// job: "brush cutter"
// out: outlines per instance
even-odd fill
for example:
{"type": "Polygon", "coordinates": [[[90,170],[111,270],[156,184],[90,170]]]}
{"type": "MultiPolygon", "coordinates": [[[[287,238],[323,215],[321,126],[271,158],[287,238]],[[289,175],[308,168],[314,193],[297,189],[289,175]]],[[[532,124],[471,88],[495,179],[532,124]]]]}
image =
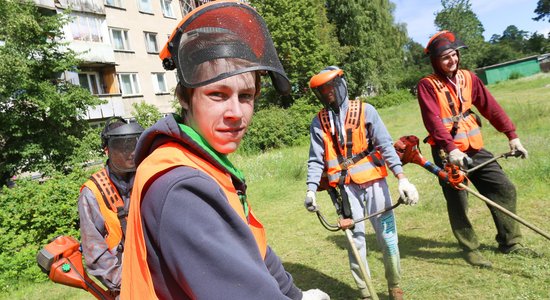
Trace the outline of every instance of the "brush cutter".
{"type": "Polygon", "coordinates": [[[54,282],[73,287],[83,289],[89,292],[98,299],[103,300],[114,300],[116,295],[112,295],[109,291],[105,290],[97,284],[89,277],[85,271],[82,260],[82,255],[79,242],[75,238],[68,236],[59,236],[38,252],[37,257],[37,262],[42,271],[47,274],[50,279],[54,282]]]}
{"type": "MultiPolygon", "coordinates": [[[[397,141],[395,142],[394,146],[403,164],[404,165],[410,162],[419,165],[437,176],[442,180],[454,188],[460,190],[465,190],[481,199],[487,204],[495,208],[549,240],[550,240],[550,235],[537,228],[515,214],[472,189],[463,182],[467,180],[466,173],[458,168],[458,166],[447,163],[443,170],[423,157],[420,152],[419,145],[419,139],[415,136],[411,135],[402,137],[397,141]]],[[[485,165],[501,157],[518,156],[511,153],[507,153],[496,157],[481,165],[485,165]]],[[[475,167],[465,172],[472,172],[479,167],[475,167]]]]}
{"type": "Polygon", "coordinates": [[[353,228],[355,224],[369,219],[394,209],[404,202],[400,197],[396,204],[364,217],[357,219],[351,219],[351,211],[349,208],[349,203],[345,203],[347,199],[343,199],[337,189],[333,187],[328,187],[326,189],[334,205],[339,216],[338,224],[333,224],[329,223],[322,213],[318,209],[315,211],[320,222],[327,230],[335,232],[336,231],[343,230],[346,236],[354,256],[360,267],[361,274],[372,299],[377,300],[378,298],[370,277],[363,263],[359,253],[354,243],[351,228],[353,228]],[[349,214],[345,213],[349,210],[349,214]]]}

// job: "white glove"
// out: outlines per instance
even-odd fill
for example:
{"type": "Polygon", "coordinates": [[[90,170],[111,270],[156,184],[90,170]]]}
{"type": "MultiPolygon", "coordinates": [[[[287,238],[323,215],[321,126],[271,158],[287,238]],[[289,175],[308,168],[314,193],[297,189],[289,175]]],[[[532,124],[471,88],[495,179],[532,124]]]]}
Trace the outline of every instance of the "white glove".
{"type": "Polygon", "coordinates": [[[318,209],[316,201],[316,194],[314,191],[308,190],[304,201],[304,205],[307,210],[311,212],[314,212],[318,210],[318,209]]]}
{"type": "Polygon", "coordinates": [[[509,141],[509,145],[513,155],[517,151],[521,153],[520,157],[526,159],[524,158],[528,158],[528,152],[522,145],[518,137],[509,141]]]}
{"type": "Polygon", "coordinates": [[[410,181],[406,178],[402,178],[398,180],[398,188],[400,196],[406,205],[413,205],[417,204],[419,199],[419,195],[417,190],[415,186],[409,182],[410,181]]]}
{"type": "Polygon", "coordinates": [[[330,300],[330,296],[324,292],[318,289],[311,289],[302,293],[302,300],[330,300]]]}
{"type": "Polygon", "coordinates": [[[455,149],[450,152],[449,153],[449,161],[450,163],[458,166],[462,169],[464,170],[468,168],[468,164],[472,164],[472,159],[466,154],[458,149],[455,149]]]}

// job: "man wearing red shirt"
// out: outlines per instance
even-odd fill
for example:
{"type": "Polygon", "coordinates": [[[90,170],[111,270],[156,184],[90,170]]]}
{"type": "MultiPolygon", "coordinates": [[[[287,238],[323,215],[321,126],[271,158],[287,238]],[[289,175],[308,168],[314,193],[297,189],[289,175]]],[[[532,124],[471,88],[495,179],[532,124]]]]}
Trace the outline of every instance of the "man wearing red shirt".
{"type": "MultiPolygon", "coordinates": [[[[429,134],[427,141],[432,147],[433,161],[442,168],[443,162],[439,152],[445,152],[449,162],[465,169],[479,165],[493,158],[493,154],[484,148],[480,120],[469,108],[474,107],[485,117],[496,130],[505,134],[509,141],[511,152],[519,152],[522,158],[527,158],[528,153],[519,140],[515,126],[506,113],[476,75],[469,71],[459,69],[460,56],[459,49],[467,47],[451,31],[441,31],[434,35],[427,44],[425,52],[430,58],[434,73],[422,78],[418,84],[418,99],[424,124],[429,134]]],[[[480,244],[467,214],[467,192],[457,190],[440,180],[440,184],[447,203],[447,209],[452,230],[463,252],[464,259],[472,265],[480,267],[492,267],[491,262],[484,258],[478,250],[480,244]]],[[[469,179],[480,193],[514,213],[516,209],[516,188],[505,174],[499,164],[495,161],[469,174],[469,179]]],[[[499,251],[505,254],[512,253],[532,253],[533,251],[520,244],[522,238],[518,225],[514,220],[489,206],[497,231],[496,239],[499,251]]]]}

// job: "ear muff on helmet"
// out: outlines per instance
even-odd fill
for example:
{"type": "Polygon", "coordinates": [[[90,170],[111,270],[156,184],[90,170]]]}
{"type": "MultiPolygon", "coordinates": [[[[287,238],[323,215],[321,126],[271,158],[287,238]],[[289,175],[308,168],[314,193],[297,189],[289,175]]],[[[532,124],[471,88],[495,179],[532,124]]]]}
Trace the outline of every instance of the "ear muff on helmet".
{"type": "Polygon", "coordinates": [[[340,106],[345,100],[347,96],[347,89],[345,81],[343,77],[344,73],[341,69],[334,67],[328,67],[310,79],[310,87],[316,96],[326,108],[330,109],[337,113],[339,112],[340,106]]]}
{"type": "Polygon", "coordinates": [[[283,95],[289,95],[291,90],[290,83],[275,50],[271,36],[263,19],[251,6],[236,0],[227,0],[225,1],[213,1],[202,5],[192,11],[184,17],[173,32],[168,41],[159,55],[165,69],[170,70],[176,69],[179,82],[187,88],[195,88],[239,74],[254,71],[267,71],[276,90],[283,95]],[[217,62],[224,65],[215,71],[205,72],[202,64],[217,62]],[[229,59],[238,62],[232,64],[220,62],[229,59]]]}
{"type": "Polygon", "coordinates": [[[435,57],[442,55],[442,53],[449,49],[458,50],[462,48],[468,48],[460,39],[458,39],[454,33],[446,30],[443,30],[433,35],[428,42],[426,48],[424,49],[424,53],[430,56],[435,57]]]}

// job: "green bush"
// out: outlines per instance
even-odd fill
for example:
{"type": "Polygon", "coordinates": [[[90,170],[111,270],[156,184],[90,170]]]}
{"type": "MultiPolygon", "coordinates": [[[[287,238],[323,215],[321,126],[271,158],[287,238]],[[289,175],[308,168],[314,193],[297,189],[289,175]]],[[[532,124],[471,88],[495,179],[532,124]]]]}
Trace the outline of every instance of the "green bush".
{"type": "Polygon", "coordinates": [[[86,171],[79,169],[67,175],[55,175],[41,184],[31,179],[18,179],[15,187],[10,189],[5,187],[0,192],[0,249],[0,291],[14,288],[19,281],[42,281],[47,279],[46,275],[42,274],[36,262],[36,253],[53,238],[60,235],[69,235],[79,238],[77,199],[80,187],[92,171],[86,171]]]}
{"type": "Polygon", "coordinates": [[[361,98],[362,101],[369,103],[378,109],[386,107],[396,106],[408,102],[413,101],[415,98],[408,90],[404,89],[400,89],[389,93],[366,98],[361,98]]]}
{"type": "Polygon", "coordinates": [[[510,80],[518,79],[524,77],[524,75],[517,71],[513,71],[513,73],[512,71],[508,77],[509,81],[510,80]]]}
{"type": "Polygon", "coordinates": [[[239,151],[243,153],[256,153],[260,151],[301,144],[309,138],[309,128],[311,121],[320,108],[310,104],[304,99],[297,99],[293,105],[289,108],[285,109],[278,107],[272,107],[261,110],[255,113],[252,123],[244,139],[239,151]]]}

